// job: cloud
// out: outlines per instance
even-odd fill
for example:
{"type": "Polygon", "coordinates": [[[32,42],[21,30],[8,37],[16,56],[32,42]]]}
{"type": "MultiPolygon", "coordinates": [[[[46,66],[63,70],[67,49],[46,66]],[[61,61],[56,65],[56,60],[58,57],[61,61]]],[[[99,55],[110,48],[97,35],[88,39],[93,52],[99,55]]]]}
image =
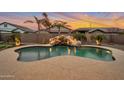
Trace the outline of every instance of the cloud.
{"type": "MultiPolygon", "coordinates": [[[[83,13],[79,12],[48,12],[48,13],[50,20],[59,20],[66,21],[72,28],[73,29],[79,28],[82,27],[89,27],[89,24],[92,24],[92,27],[117,27],[124,28],[124,13],[122,12],[117,12],[119,13],[115,12],[81,12],[83,13]]],[[[15,13],[7,12],[1,12],[0,15],[0,22],[5,22],[5,21],[20,25],[28,27],[33,29],[37,29],[37,24],[34,23],[34,24],[29,23],[27,24],[24,23],[25,20],[34,20],[33,16],[35,15],[36,16],[41,19],[42,13],[38,12],[31,12],[27,13],[29,12],[23,13],[25,12],[20,13],[22,12],[16,12],[18,13],[14,12],[15,13]]]]}

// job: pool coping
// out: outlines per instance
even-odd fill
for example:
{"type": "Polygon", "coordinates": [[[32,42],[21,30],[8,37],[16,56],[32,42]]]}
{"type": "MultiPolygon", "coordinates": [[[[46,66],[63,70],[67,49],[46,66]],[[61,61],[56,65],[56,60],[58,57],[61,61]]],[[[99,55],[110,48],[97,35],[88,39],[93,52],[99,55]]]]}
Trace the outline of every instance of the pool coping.
{"type": "MultiPolygon", "coordinates": [[[[81,47],[88,47],[86,46],[90,47],[94,47],[106,49],[112,52],[112,56],[115,57],[116,61],[115,59],[114,62],[119,61],[116,59],[119,59],[115,56],[117,56],[116,53],[116,52],[120,51],[118,52],[123,52],[124,54],[124,51],[119,49],[109,47],[105,46],[91,45],[81,45],[81,47]]],[[[16,54],[16,59],[18,58],[19,54],[15,51],[22,48],[33,47],[37,46],[41,46],[46,47],[44,46],[49,47],[53,46],[54,45],[46,44],[29,44],[31,45],[26,45],[15,47],[14,47],[8,49],[13,49],[13,53],[16,54]]],[[[84,57],[74,56],[77,57],[87,59],[91,61],[92,60],[96,61],[97,63],[97,61],[106,62],[106,61],[94,59],[84,57]]],[[[39,61],[39,62],[43,60],[46,60],[48,59],[42,59],[42,60],[38,60],[32,61],[31,62],[39,61]]],[[[65,56],[71,56],[74,57],[72,55],[62,55],[65,56]]],[[[107,63],[112,62],[114,61],[110,61],[107,63]]],[[[2,50],[4,51],[8,50],[7,48],[6,50],[2,50]]],[[[61,56],[56,56],[56,57],[60,57],[61,56]]],[[[51,57],[52,58],[47,58],[49,59],[53,58],[51,57]]],[[[76,47],[77,47],[77,46],[76,45],[76,47]]],[[[17,61],[18,61],[19,60],[17,60],[17,61]]],[[[54,57],[54,58],[55,58],[55,57],[54,57]]]]}
{"type": "MultiPolygon", "coordinates": [[[[116,60],[116,59],[113,55],[113,53],[111,49],[107,47],[100,46],[92,45],[82,45],[80,46],[70,46],[73,47],[90,47],[104,49],[110,51],[112,56],[113,60],[109,60],[109,62],[112,62],[116,60]]],[[[16,54],[17,52],[19,57],[19,53],[17,51],[24,48],[35,47],[41,47],[39,46],[44,47],[51,47],[55,45],[46,44],[48,45],[41,44],[37,44],[35,45],[31,45],[21,46],[20,48],[16,49],[15,50],[16,54]]],[[[75,55],[60,55],[63,56],[73,56],[75,55]]],[[[34,61],[29,61],[31,62],[38,61],[40,60],[32,60],[34,61]]],[[[86,58],[91,59],[93,58],[84,57],[82,58],[86,58]]],[[[107,61],[101,60],[99,61],[103,61],[105,62],[107,61]]],[[[92,59],[94,60],[98,61],[97,60],[97,59],[92,59]]],[[[80,56],[75,56],[77,57],[82,57],[80,56]]],[[[59,56],[54,56],[57,57],[61,57],[59,56]]],[[[42,60],[46,60],[44,59],[39,59],[42,60]]],[[[19,61],[22,62],[24,61],[19,61]]],[[[46,59],[48,59],[47,57],[46,59]]],[[[26,62],[25,60],[24,62],[26,62]]],[[[50,58],[51,58],[51,57],[50,56],[50,58]]]]}

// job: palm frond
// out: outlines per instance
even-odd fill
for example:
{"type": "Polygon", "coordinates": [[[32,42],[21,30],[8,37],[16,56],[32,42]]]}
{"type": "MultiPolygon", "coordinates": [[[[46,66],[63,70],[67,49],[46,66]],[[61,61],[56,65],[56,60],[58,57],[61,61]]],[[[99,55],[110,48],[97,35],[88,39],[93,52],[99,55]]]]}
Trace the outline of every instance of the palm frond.
{"type": "Polygon", "coordinates": [[[37,23],[39,22],[38,18],[35,16],[34,17],[37,23]]]}
{"type": "Polygon", "coordinates": [[[27,20],[25,21],[23,22],[25,23],[35,23],[31,20],[27,20]]]}
{"type": "Polygon", "coordinates": [[[45,12],[41,14],[46,18],[48,18],[47,12],[46,14],[45,12]]]}

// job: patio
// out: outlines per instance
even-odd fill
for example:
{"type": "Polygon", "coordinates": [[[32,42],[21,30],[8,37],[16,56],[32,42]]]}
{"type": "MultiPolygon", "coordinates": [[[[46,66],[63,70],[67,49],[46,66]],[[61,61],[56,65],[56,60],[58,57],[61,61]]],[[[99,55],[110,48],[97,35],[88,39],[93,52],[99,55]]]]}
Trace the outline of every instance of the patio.
{"type": "MultiPolygon", "coordinates": [[[[112,50],[113,54],[113,56],[117,59],[114,61],[108,62],[96,60],[91,59],[87,58],[72,56],[66,56],[54,57],[47,59],[31,62],[21,62],[17,61],[18,54],[15,52],[14,51],[19,48],[23,47],[32,46],[36,46],[34,45],[25,45],[27,46],[23,46],[11,48],[4,50],[0,52],[0,79],[46,79],[59,80],[63,79],[74,80],[80,80],[95,79],[110,79],[114,80],[119,79],[124,79],[124,51],[118,49],[102,46],[100,47],[106,48],[112,50]]],[[[41,46],[40,44],[39,46],[41,46]]],[[[48,46],[47,44],[46,46],[48,46]]]]}

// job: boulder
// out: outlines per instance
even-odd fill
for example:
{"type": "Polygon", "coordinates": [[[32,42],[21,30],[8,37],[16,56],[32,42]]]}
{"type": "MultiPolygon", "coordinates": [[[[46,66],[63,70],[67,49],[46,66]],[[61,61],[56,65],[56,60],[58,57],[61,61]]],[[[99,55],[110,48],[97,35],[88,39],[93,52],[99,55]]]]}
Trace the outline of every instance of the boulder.
{"type": "Polygon", "coordinates": [[[49,42],[51,45],[59,45],[57,44],[62,45],[60,44],[65,45],[77,46],[81,45],[81,42],[76,40],[73,36],[69,36],[59,35],[61,36],[57,36],[50,39],[49,42]]]}

